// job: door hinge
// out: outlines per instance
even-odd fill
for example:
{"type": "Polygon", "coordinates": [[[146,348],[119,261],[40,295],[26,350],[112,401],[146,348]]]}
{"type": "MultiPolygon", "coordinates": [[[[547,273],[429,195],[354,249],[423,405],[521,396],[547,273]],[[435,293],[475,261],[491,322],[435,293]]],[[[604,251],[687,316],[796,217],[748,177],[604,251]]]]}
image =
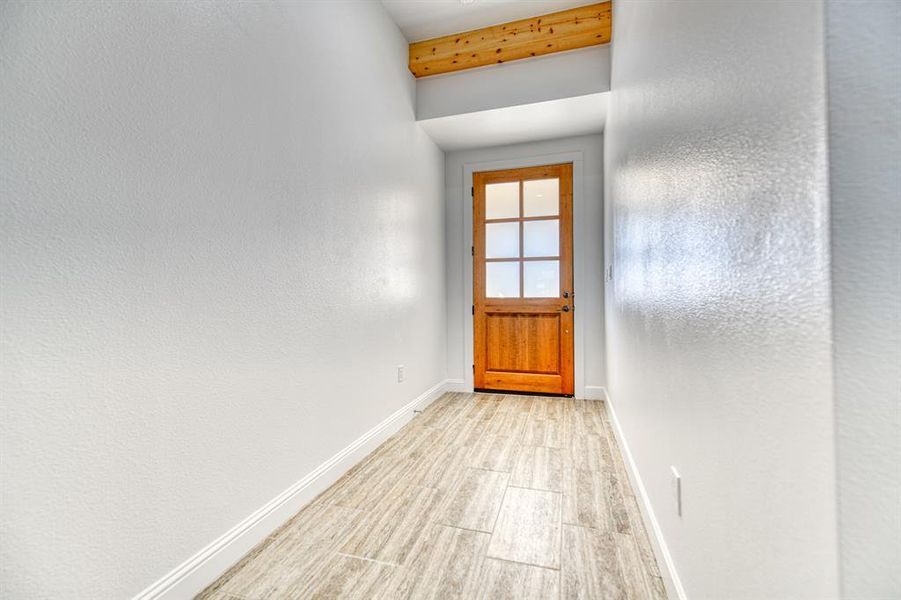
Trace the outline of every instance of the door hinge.
{"type": "Polygon", "coordinates": [[[474,256],[474,246],[472,246],[471,249],[471,255],[474,256]]]}
{"type": "Polygon", "coordinates": [[[474,197],[474,187],[471,187],[471,196],[474,197]]]}
{"type": "Polygon", "coordinates": [[[475,313],[474,309],[474,305],[472,305],[472,315],[476,314],[475,313]]]}
{"type": "Polygon", "coordinates": [[[474,363],[472,366],[473,373],[475,369],[474,368],[474,363]]]}

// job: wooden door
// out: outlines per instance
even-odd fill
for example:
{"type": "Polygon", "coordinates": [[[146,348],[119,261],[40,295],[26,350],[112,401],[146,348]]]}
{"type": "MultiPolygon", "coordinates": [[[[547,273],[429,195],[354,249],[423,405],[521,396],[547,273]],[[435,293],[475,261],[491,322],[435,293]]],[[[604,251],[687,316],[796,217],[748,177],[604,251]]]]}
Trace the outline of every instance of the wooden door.
{"type": "Polygon", "coordinates": [[[473,267],[474,363],[475,389],[572,395],[574,390],[573,357],[572,192],[572,164],[476,173],[473,175],[474,225],[473,267]]]}

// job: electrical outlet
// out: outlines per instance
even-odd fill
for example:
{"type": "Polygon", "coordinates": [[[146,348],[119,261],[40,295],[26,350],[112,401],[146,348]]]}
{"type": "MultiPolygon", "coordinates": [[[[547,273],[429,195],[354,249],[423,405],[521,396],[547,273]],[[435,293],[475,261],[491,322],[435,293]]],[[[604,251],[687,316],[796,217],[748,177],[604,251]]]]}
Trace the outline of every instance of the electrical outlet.
{"type": "Polygon", "coordinates": [[[400,383],[404,382],[405,378],[405,369],[404,365],[401,365],[397,366],[397,382],[400,383]]]}
{"type": "Polygon", "coordinates": [[[682,500],[681,477],[675,466],[671,466],[671,480],[672,492],[677,516],[682,517],[682,500]]]}

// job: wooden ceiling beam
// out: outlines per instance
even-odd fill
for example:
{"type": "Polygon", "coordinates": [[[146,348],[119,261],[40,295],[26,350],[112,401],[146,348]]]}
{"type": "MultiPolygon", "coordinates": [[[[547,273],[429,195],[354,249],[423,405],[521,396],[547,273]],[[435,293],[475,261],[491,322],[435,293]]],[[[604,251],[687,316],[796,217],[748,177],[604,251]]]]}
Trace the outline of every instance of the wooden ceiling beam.
{"type": "Polygon", "coordinates": [[[490,65],[568,50],[609,43],[611,38],[612,12],[612,2],[608,1],[590,5],[470,31],[409,44],[409,69],[417,78],[490,65]]]}

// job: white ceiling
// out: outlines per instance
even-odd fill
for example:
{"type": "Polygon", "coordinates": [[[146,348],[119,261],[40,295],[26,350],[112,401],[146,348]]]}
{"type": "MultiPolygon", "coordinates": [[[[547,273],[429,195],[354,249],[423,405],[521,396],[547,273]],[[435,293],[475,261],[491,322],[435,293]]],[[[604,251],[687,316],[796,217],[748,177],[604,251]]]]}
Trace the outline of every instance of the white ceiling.
{"type": "Polygon", "coordinates": [[[434,141],[445,151],[485,147],[574,136],[601,132],[604,128],[609,92],[602,92],[593,94],[475,112],[417,121],[434,141]]]}
{"type": "Polygon", "coordinates": [[[465,4],[459,0],[381,0],[383,4],[408,41],[413,42],[489,26],[514,20],[532,17],[594,3],[599,0],[475,0],[465,4]]]}

